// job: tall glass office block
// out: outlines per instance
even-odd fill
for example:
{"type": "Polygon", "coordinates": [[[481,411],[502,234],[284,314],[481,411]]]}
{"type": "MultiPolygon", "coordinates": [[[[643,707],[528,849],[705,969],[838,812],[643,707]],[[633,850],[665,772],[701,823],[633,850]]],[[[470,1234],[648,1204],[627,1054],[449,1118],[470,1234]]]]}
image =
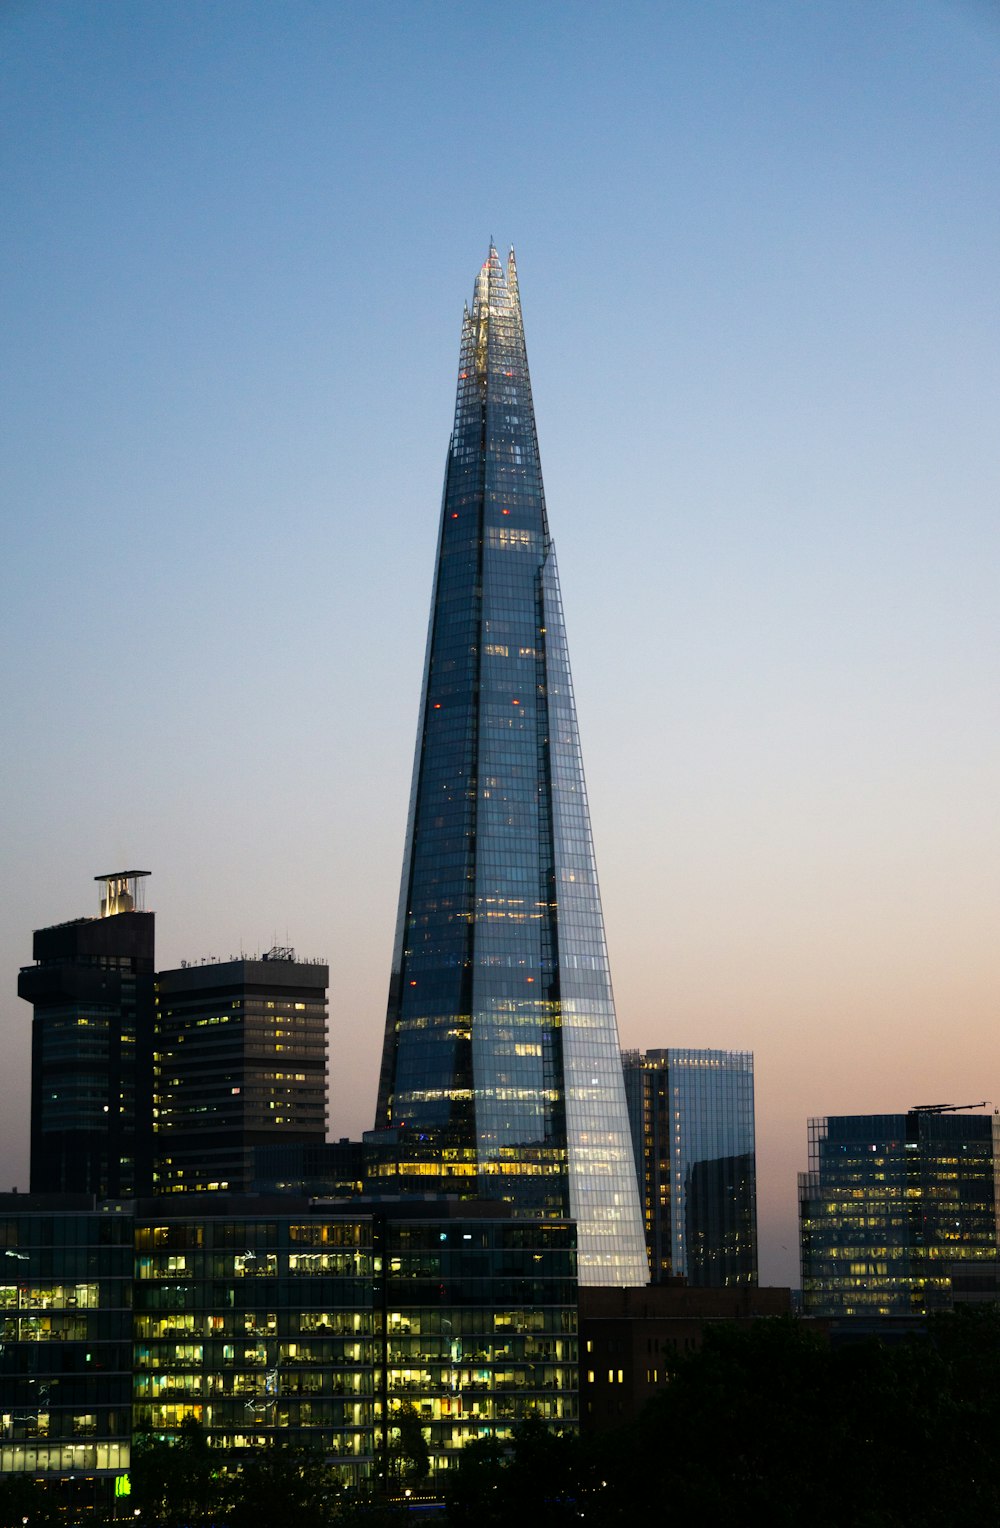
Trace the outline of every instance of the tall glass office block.
{"type": "Polygon", "coordinates": [[[709,1049],[670,1049],[623,1052],[626,1095],[640,1184],[652,1281],[656,1283],[681,1275],[694,1285],[714,1287],[757,1284],[756,1189],[753,1054],[709,1049]]]}
{"type": "Polygon", "coordinates": [[[434,1188],[508,1200],[521,1215],[576,1219],[581,1282],[643,1284],[648,1277],[618,1048],[618,1040],[555,560],[548,527],[513,253],[504,266],[492,247],[463,322],[456,410],[448,457],[376,1123],[387,1144],[383,1172],[407,1188],[434,1188]]]}
{"type": "Polygon", "coordinates": [[[675,1119],[675,1189],[671,1229],[675,1268],[685,1270],[691,1284],[714,1286],[757,1282],[756,1196],[753,1061],[751,1053],[674,1049],[669,1052],[675,1119]]]}

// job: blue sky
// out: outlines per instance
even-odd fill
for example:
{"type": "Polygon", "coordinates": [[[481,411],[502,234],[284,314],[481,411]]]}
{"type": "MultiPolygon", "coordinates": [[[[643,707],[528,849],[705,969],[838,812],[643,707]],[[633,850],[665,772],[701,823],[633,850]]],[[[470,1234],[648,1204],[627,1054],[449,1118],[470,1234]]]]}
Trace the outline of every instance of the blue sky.
{"type": "Polygon", "coordinates": [[[756,1053],[764,1277],[795,1280],[794,1171],[805,1166],[807,1116],[999,1097],[997,1081],[998,655],[1000,10],[969,3],[432,4],[7,3],[0,14],[2,396],[4,831],[0,1004],[6,1079],[0,1118],[1,1179],[26,1185],[29,1010],[13,995],[33,927],[96,910],[95,872],[134,864],[150,870],[161,964],[286,942],[331,961],[332,1133],[353,1135],[371,1122],[461,309],[490,238],[517,248],[550,519],[557,542],[623,1044],[749,1047],[756,1053]]]}

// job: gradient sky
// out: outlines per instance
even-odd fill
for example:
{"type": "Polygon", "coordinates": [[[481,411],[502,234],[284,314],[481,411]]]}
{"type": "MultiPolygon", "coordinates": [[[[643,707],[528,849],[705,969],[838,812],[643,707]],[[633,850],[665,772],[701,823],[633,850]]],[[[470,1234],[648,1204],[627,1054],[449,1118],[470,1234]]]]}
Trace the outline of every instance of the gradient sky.
{"type": "Polygon", "coordinates": [[[997,588],[1000,563],[1000,8],[971,0],[493,5],[7,0],[0,10],[2,400],[4,820],[0,985],[0,1182],[26,1185],[30,1010],[14,995],[34,927],[97,911],[96,872],[149,868],[160,965],[288,943],[331,962],[332,1134],[355,1135],[372,1122],[444,460],[452,415],[461,313],[489,240],[516,244],[551,526],[556,537],[623,1045],[751,1048],[756,1055],[762,1279],[797,1283],[795,1183],[811,1114],[892,1111],[925,1102],[1000,1101],[998,1058],[1000,858],[997,588]]]}

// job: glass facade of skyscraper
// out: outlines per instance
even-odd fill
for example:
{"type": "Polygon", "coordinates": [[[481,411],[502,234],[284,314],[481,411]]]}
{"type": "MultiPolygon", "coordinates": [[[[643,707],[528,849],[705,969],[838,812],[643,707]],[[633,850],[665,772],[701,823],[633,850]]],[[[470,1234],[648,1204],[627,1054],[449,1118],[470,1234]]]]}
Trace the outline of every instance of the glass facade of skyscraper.
{"type": "Polygon", "coordinates": [[[1000,1117],[919,1107],[904,1114],[818,1118],[809,1122],[809,1172],[799,1176],[800,1235],[803,1305],[808,1314],[831,1316],[919,1315],[952,1306],[952,1266],[998,1258],[1000,1117]]]}
{"type": "Polygon", "coordinates": [[[449,450],[376,1124],[397,1141],[386,1167],[403,1187],[444,1187],[512,1202],[517,1214],[578,1220],[581,1282],[645,1283],[647,1274],[619,1058],[616,1025],[553,545],[548,530],[514,259],[504,265],[491,248],[463,326],[455,422],[449,450]]]}
{"type": "Polygon", "coordinates": [[[693,1285],[716,1287],[757,1284],[755,1133],[752,1053],[675,1048],[623,1053],[625,1085],[643,1207],[652,1282],[683,1275],[693,1285]]]}

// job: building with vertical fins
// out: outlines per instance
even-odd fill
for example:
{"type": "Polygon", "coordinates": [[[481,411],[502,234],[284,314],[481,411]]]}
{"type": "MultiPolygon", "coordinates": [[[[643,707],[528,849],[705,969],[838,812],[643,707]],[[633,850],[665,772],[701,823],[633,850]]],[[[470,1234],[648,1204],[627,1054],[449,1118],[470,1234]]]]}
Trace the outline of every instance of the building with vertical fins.
{"type": "Polygon", "coordinates": [[[153,1136],[154,914],[140,908],[142,882],[149,872],[130,870],[95,877],[101,886],[100,916],[81,918],[33,932],[33,965],[20,969],[17,993],[33,1005],[30,1180],[33,1193],[86,1193],[109,1199],[151,1192],[153,1136]]]}
{"type": "Polygon", "coordinates": [[[519,1216],[576,1219],[581,1283],[637,1285],[649,1279],[555,557],[547,521],[514,256],[502,263],[492,246],[463,321],[456,411],[448,455],[391,980],[375,1134],[386,1145],[379,1170],[394,1190],[434,1190],[508,1201],[519,1216]]]}
{"type": "Polygon", "coordinates": [[[753,1054],[706,1049],[671,1048],[622,1054],[625,1084],[653,1284],[681,1276],[694,1286],[720,1288],[758,1283],[753,1054]]]}

